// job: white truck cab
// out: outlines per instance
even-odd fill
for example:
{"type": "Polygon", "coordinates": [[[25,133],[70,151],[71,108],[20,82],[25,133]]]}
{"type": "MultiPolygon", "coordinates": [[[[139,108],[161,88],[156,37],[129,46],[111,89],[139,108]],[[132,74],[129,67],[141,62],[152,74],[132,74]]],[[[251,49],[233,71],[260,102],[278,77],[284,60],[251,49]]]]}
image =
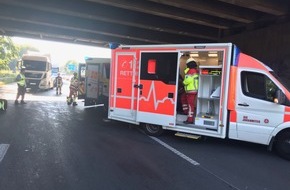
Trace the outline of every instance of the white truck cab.
{"type": "Polygon", "coordinates": [[[22,65],[26,68],[25,72],[25,76],[27,81],[27,88],[31,89],[33,91],[51,89],[53,88],[52,66],[50,59],[50,56],[45,54],[24,54],[22,57],[22,65]]]}

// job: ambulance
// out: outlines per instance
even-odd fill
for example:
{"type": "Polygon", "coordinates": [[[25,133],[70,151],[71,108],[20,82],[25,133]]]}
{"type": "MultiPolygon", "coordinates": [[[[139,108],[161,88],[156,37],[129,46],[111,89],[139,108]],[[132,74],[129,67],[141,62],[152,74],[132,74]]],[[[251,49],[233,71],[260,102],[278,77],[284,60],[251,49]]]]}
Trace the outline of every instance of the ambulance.
{"type": "Polygon", "coordinates": [[[81,83],[80,84],[78,95],[78,99],[84,99],[84,106],[96,106],[103,105],[106,110],[108,106],[109,83],[110,69],[110,58],[98,58],[88,57],[85,59],[85,63],[80,63],[79,66],[78,73],[79,79],[81,83]]]}
{"type": "Polygon", "coordinates": [[[267,66],[258,60],[241,52],[236,45],[229,43],[214,43],[212,44],[188,44],[166,45],[122,45],[112,50],[108,115],[109,119],[130,123],[142,126],[147,134],[154,136],[161,135],[164,130],[176,131],[178,136],[207,136],[225,139],[225,138],[267,145],[271,151],[274,147],[280,156],[290,160],[290,88],[267,66]],[[199,80],[199,86],[196,101],[195,120],[193,124],[184,124],[188,116],[180,111],[180,95],[177,90],[181,87],[178,79],[184,77],[184,70],[186,66],[186,60],[190,57],[194,58],[198,64],[199,80]]]}

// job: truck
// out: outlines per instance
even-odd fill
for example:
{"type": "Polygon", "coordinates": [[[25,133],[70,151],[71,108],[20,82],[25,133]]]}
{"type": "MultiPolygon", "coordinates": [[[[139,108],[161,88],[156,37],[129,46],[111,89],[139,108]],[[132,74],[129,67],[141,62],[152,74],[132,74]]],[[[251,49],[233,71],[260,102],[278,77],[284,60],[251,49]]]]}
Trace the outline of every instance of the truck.
{"type": "Polygon", "coordinates": [[[107,109],[108,103],[109,86],[110,66],[110,58],[97,58],[87,57],[84,63],[79,64],[78,74],[80,82],[81,82],[80,89],[78,94],[78,98],[80,99],[84,99],[84,106],[93,106],[100,105],[104,106],[105,109],[107,109]]]}
{"type": "Polygon", "coordinates": [[[203,43],[201,44],[135,45],[122,45],[112,50],[108,114],[108,118],[141,126],[148,135],[156,136],[161,135],[164,130],[174,130],[178,136],[197,138],[204,136],[225,139],[231,139],[266,145],[271,150],[275,149],[281,157],[290,160],[290,98],[289,87],[264,63],[240,51],[234,43],[203,43]],[[179,106],[178,82],[180,75],[184,77],[185,60],[190,57],[194,58],[198,64],[199,84],[196,102],[195,118],[193,124],[184,124],[187,116],[179,112],[179,106]]]}
{"type": "Polygon", "coordinates": [[[26,68],[25,72],[25,76],[27,80],[26,85],[27,83],[27,88],[31,90],[32,91],[42,90],[51,89],[53,88],[52,67],[52,66],[49,54],[34,53],[30,53],[28,54],[24,54],[22,55],[21,64],[23,66],[26,68]]]}

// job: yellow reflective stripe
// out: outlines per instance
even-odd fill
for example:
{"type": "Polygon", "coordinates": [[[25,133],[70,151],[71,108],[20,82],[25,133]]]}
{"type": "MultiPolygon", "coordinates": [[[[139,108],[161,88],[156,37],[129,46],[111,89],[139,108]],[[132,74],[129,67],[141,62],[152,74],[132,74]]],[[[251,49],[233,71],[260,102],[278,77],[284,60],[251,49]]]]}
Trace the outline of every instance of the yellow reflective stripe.
{"type": "Polygon", "coordinates": [[[25,86],[25,76],[22,74],[20,74],[21,80],[17,82],[20,86],[25,86]]]}
{"type": "Polygon", "coordinates": [[[193,90],[198,90],[198,81],[199,83],[198,78],[199,77],[198,74],[194,74],[193,77],[193,88],[194,86],[193,90]]]}

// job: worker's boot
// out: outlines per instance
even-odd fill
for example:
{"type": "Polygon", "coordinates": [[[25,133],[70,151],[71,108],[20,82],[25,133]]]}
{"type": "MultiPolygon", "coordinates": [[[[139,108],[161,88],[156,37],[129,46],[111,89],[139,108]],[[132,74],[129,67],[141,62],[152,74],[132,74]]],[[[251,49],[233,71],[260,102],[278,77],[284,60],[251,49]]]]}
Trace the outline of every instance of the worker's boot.
{"type": "Polygon", "coordinates": [[[77,98],[75,94],[72,99],[73,103],[73,106],[76,106],[78,104],[76,102],[77,98]]]}
{"type": "Polygon", "coordinates": [[[71,105],[72,103],[72,99],[68,97],[67,98],[67,105],[71,105]]]}
{"type": "Polygon", "coordinates": [[[187,124],[194,124],[194,119],[195,121],[194,115],[193,117],[194,113],[190,111],[189,110],[187,120],[182,123],[187,124]]]}
{"type": "Polygon", "coordinates": [[[194,118],[188,118],[187,120],[182,123],[186,124],[194,124],[194,118]]]}
{"type": "Polygon", "coordinates": [[[194,122],[193,121],[189,121],[187,120],[182,123],[187,124],[194,124],[194,122]]]}

